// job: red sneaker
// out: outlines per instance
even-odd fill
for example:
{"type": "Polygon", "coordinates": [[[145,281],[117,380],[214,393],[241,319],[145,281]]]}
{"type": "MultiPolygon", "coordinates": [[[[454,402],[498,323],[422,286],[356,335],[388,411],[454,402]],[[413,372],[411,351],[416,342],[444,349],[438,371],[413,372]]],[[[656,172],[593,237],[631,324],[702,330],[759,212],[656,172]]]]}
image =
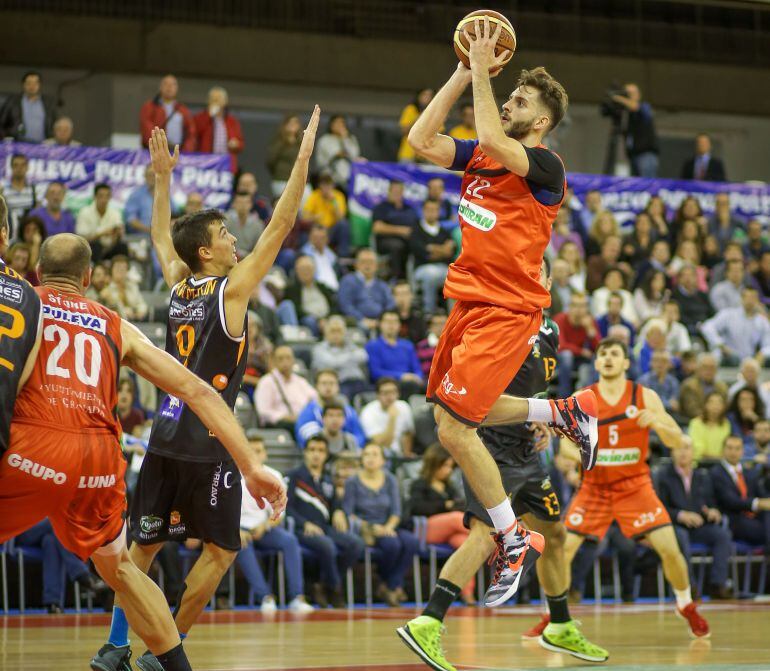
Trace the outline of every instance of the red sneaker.
{"type": "Polygon", "coordinates": [[[530,629],[522,633],[521,638],[526,640],[533,639],[538,640],[550,622],[550,615],[546,613],[542,615],[540,622],[530,629]]]}
{"type": "Polygon", "coordinates": [[[593,391],[589,389],[583,389],[567,399],[560,399],[550,402],[554,419],[549,425],[574,442],[580,449],[582,465],[585,470],[591,470],[596,463],[598,439],[598,406],[596,397],[593,391]]]}
{"type": "Polygon", "coordinates": [[[708,638],[710,635],[710,630],[707,621],[698,613],[695,602],[692,602],[683,609],[677,608],[677,614],[688,622],[692,636],[696,638],[708,638]]]}

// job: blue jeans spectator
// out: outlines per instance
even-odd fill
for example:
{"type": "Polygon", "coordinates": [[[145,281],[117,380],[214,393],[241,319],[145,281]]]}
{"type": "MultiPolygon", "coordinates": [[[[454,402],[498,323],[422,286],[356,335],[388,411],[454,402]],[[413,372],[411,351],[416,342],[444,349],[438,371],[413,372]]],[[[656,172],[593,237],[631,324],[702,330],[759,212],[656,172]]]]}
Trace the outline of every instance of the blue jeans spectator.
{"type": "Polygon", "coordinates": [[[635,155],[631,160],[632,174],[635,176],[650,178],[656,178],[658,175],[659,159],[657,153],[653,152],[645,152],[635,155]]]}
{"type": "Polygon", "coordinates": [[[376,539],[376,547],[382,551],[382,557],[378,564],[379,573],[389,590],[394,590],[404,585],[404,578],[412,563],[414,555],[419,552],[419,541],[416,535],[409,531],[397,528],[395,537],[383,536],[376,539]]]}
{"type": "Polygon", "coordinates": [[[347,219],[342,219],[329,229],[329,241],[331,246],[335,251],[338,257],[346,258],[350,256],[350,226],[347,219]]]}
{"type": "Polygon", "coordinates": [[[276,527],[266,532],[262,538],[243,549],[238,553],[236,560],[255,596],[256,603],[260,603],[263,598],[273,593],[265,578],[257,558],[257,550],[282,552],[286,573],[287,596],[289,601],[304,593],[304,589],[301,550],[298,538],[285,529],[276,527]]]}
{"type": "Polygon", "coordinates": [[[64,574],[71,581],[76,581],[89,577],[89,567],[77,557],[65,549],[56,537],[49,521],[46,519],[18,536],[15,544],[22,546],[29,546],[41,548],[43,552],[43,606],[55,604],[62,607],[65,588],[62,579],[64,574]]]}
{"type": "Polygon", "coordinates": [[[349,568],[353,567],[362,555],[364,548],[364,541],[353,534],[340,532],[329,526],[324,536],[311,536],[303,534],[298,534],[299,543],[315,554],[319,564],[321,582],[327,587],[333,590],[340,589],[342,585],[341,575],[349,568]]]}
{"type": "Polygon", "coordinates": [[[674,527],[680,548],[690,568],[691,576],[691,583],[695,584],[690,563],[691,555],[691,542],[708,546],[708,554],[712,556],[713,561],[711,565],[709,583],[713,587],[725,587],[728,577],[728,565],[732,547],[732,536],[728,528],[719,524],[705,524],[698,528],[688,528],[675,524],[674,527]]]}
{"type": "Polygon", "coordinates": [[[436,308],[438,291],[443,287],[448,271],[448,265],[441,263],[430,263],[416,267],[413,274],[414,280],[416,284],[420,289],[422,294],[424,313],[428,315],[432,314],[436,308]]]}

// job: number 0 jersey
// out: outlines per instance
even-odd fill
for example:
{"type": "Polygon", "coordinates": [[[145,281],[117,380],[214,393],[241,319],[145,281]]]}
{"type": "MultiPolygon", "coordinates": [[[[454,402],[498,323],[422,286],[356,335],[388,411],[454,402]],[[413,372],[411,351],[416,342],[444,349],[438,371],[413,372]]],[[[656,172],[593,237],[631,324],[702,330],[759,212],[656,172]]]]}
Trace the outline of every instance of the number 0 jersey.
{"type": "Polygon", "coordinates": [[[33,287],[15,271],[11,269],[0,258],[0,455],[7,449],[11,421],[14,413],[18,387],[26,363],[35,344],[41,317],[41,303],[33,287]]]}
{"type": "MultiPolygon", "coordinates": [[[[171,293],[165,350],[219,392],[229,407],[233,408],[244,374],[247,356],[246,317],[241,334],[236,338],[227,331],[225,315],[224,294],[228,280],[227,276],[196,278],[191,276],[175,285],[171,293]]],[[[218,462],[231,460],[229,454],[184,402],[171,395],[164,395],[152,427],[149,443],[149,451],[168,457],[198,462],[218,462]]]]}
{"type": "Polygon", "coordinates": [[[47,287],[37,287],[36,291],[42,301],[43,333],[40,349],[31,376],[18,396],[14,418],[62,430],[110,432],[119,438],[122,430],[116,412],[117,400],[117,383],[122,352],[121,319],[116,313],[98,303],[78,294],[65,292],[47,287]]]}

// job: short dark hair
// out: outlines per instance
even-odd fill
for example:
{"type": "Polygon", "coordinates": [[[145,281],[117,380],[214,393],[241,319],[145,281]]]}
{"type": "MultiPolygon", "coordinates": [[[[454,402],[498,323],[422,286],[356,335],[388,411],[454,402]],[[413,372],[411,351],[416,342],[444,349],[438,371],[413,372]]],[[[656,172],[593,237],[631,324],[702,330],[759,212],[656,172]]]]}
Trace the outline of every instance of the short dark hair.
{"type": "Polygon", "coordinates": [[[423,207],[426,205],[430,204],[434,204],[440,208],[441,204],[439,200],[431,198],[427,198],[423,203],[423,207]]]}
{"type": "Polygon", "coordinates": [[[119,392],[124,386],[128,385],[131,394],[135,396],[135,391],[136,393],[134,382],[129,378],[125,377],[120,379],[118,385],[119,392]]]}
{"type": "Polygon", "coordinates": [[[317,384],[321,376],[326,375],[330,375],[334,377],[339,382],[339,374],[335,370],[328,368],[317,371],[315,375],[315,383],[317,384]]]}
{"type": "Polygon", "coordinates": [[[733,440],[738,440],[741,444],[743,447],[743,439],[741,436],[734,434],[728,434],[730,435],[726,436],[723,442],[723,448],[726,446],[728,441],[733,440]]]}
{"type": "Polygon", "coordinates": [[[602,350],[615,346],[619,347],[622,349],[625,360],[629,358],[628,352],[628,348],[625,342],[616,338],[610,338],[608,337],[601,340],[598,345],[596,351],[596,355],[600,354],[602,350]]]}
{"type": "Polygon", "coordinates": [[[39,260],[41,278],[52,277],[62,278],[79,281],[90,267],[91,259],[91,248],[88,242],[83,238],[74,234],[65,233],[52,236],[46,239],[41,246],[39,260]]]}
{"type": "Polygon", "coordinates": [[[608,303],[610,299],[615,298],[620,300],[622,304],[623,300],[623,297],[621,293],[617,291],[614,291],[609,294],[608,299],[608,303]]]}
{"type": "Polygon", "coordinates": [[[397,185],[404,186],[404,181],[399,179],[393,179],[389,181],[389,187],[391,187],[397,185]]]}
{"type": "Polygon", "coordinates": [[[396,386],[397,390],[399,387],[398,382],[395,378],[391,377],[382,377],[377,380],[375,386],[376,392],[379,393],[382,387],[388,384],[392,384],[396,386]]]}
{"type": "Polygon", "coordinates": [[[111,193],[112,189],[111,187],[108,183],[104,182],[101,182],[96,184],[95,183],[93,191],[95,197],[96,196],[98,192],[105,189],[110,191],[111,193]]]}
{"type": "Polygon", "coordinates": [[[400,322],[400,317],[399,313],[395,310],[392,310],[388,309],[383,311],[380,315],[379,320],[380,321],[387,315],[395,315],[399,320],[400,322]]]}
{"type": "Polygon", "coordinates": [[[306,443],[306,447],[310,445],[310,443],[322,443],[328,451],[328,440],[324,435],[320,434],[316,434],[307,439],[306,443]]]}
{"type": "Polygon", "coordinates": [[[541,101],[548,110],[551,118],[549,132],[555,128],[561,122],[565,115],[569,104],[568,96],[563,86],[542,67],[537,67],[531,70],[522,69],[514,88],[525,86],[534,88],[539,91],[541,101]]]}
{"type": "Polygon", "coordinates": [[[17,159],[22,159],[26,162],[28,161],[27,156],[21,153],[13,153],[11,157],[11,164],[17,159]]]}
{"type": "Polygon", "coordinates": [[[31,76],[37,76],[40,80],[42,83],[42,77],[41,75],[38,71],[32,70],[28,71],[26,71],[23,75],[21,79],[21,84],[25,83],[27,79],[31,76]]]}
{"type": "Polygon", "coordinates": [[[327,412],[331,410],[337,410],[341,411],[344,416],[345,409],[344,405],[338,401],[333,400],[328,402],[324,404],[322,411],[322,417],[326,416],[327,412]]]}
{"type": "Polygon", "coordinates": [[[114,267],[116,263],[124,263],[130,267],[130,261],[127,255],[119,254],[112,257],[111,262],[111,268],[115,268],[114,267]]]}
{"type": "Polygon", "coordinates": [[[362,253],[367,252],[375,253],[376,256],[376,254],[372,248],[371,247],[363,246],[365,247],[360,247],[356,250],[355,255],[355,259],[358,260],[358,259],[362,253]]]}
{"type": "Polygon", "coordinates": [[[171,234],[174,248],[179,256],[187,265],[193,273],[200,272],[202,265],[198,252],[200,247],[207,247],[211,245],[211,234],[209,226],[213,223],[217,223],[225,221],[225,216],[219,209],[206,209],[199,212],[186,215],[177,220],[172,229],[171,234]]]}
{"type": "Polygon", "coordinates": [[[331,175],[327,173],[322,173],[318,179],[318,184],[319,188],[322,184],[334,184],[334,180],[331,175]]]}

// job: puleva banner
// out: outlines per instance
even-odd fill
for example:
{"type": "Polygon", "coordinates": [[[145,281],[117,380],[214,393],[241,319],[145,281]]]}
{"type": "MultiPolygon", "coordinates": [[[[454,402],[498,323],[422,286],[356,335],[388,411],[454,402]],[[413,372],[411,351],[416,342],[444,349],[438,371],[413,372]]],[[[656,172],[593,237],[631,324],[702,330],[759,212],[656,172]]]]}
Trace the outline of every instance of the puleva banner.
{"type": "MultiPolygon", "coordinates": [[[[644,209],[651,195],[660,195],[671,216],[687,195],[696,197],[707,217],[713,212],[716,194],[726,192],[730,194],[731,205],[737,217],[746,221],[756,218],[766,225],[770,224],[770,186],[730,183],[714,183],[697,181],[616,177],[575,173],[569,173],[567,178],[569,187],[574,195],[570,203],[573,208],[580,209],[589,190],[600,190],[604,208],[611,210],[622,225],[630,227],[636,214],[644,209]]],[[[405,202],[418,210],[427,196],[427,181],[439,176],[445,181],[446,197],[456,206],[458,202],[462,175],[430,166],[374,162],[353,163],[351,179],[349,186],[349,210],[354,244],[368,244],[372,208],[387,197],[388,183],[394,179],[405,183],[405,202]]]]}
{"type": "MultiPolygon", "coordinates": [[[[64,147],[11,142],[0,143],[0,180],[5,182],[9,179],[11,158],[16,154],[23,154],[28,160],[28,181],[35,185],[38,198],[42,200],[47,184],[52,181],[59,181],[65,184],[68,190],[65,206],[75,212],[92,200],[94,185],[103,181],[112,187],[112,206],[122,209],[130,193],[144,182],[144,171],[150,160],[148,150],[124,150],[94,147],[64,147]]],[[[182,154],[174,173],[172,188],[172,202],[175,209],[183,207],[187,194],[194,192],[202,193],[206,207],[226,207],[230,199],[233,179],[228,155],[182,154]]]]}

